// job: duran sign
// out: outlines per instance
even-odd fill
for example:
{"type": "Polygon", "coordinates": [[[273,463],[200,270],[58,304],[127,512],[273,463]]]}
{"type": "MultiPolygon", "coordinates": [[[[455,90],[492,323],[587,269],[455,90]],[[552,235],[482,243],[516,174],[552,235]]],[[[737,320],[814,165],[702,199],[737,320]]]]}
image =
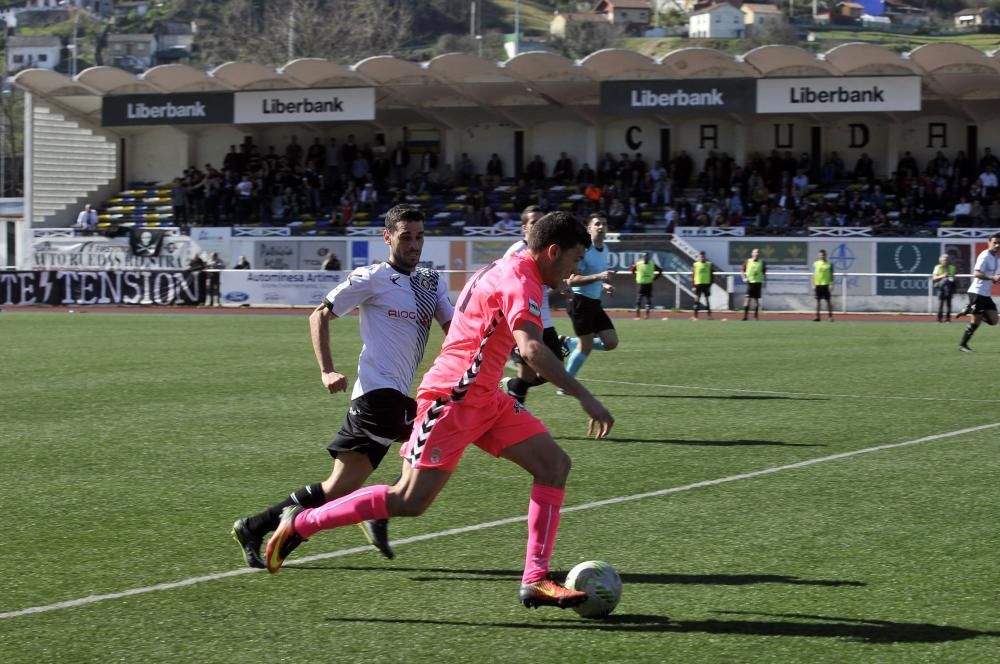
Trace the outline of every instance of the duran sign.
{"type": "Polygon", "coordinates": [[[883,76],[879,77],[776,78],[757,80],[756,107],[757,113],[786,113],[805,112],[809,113],[915,111],[921,110],[921,85],[919,76],[883,76]]]}
{"type": "Polygon", "coordinates": [[[167,95],[124,95],[103,97],[102,106],[102,126],[165,125],[192,124],[231,124],[233,120],[233,93],[182,93],[167,95]]]}
{"type": "Polygon", "coordinates": [[[234,121],[239,124],[350,121],[375,120],[375,100],[374,87],[361,88],[341,88],[257,91],[235,93],[235,108],[234,121]]]}
{"type": "Polygon", "coordinates": [[[725,79],[658,80],[628,81],[602,81],[600,87],[601,112],[618,115],[627,114],[657,113],[665,115],[678,114],[698,114],[710,111],[740,113],[753,112],[755,103],[755,79],[731,78],[725,79]]]}

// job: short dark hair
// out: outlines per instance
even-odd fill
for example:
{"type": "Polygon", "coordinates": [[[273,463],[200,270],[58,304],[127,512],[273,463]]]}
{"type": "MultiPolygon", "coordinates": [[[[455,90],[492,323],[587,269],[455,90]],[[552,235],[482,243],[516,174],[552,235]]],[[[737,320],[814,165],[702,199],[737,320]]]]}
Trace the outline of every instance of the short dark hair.
{"type": "Polygon", "coordinates": [[[995,239],[1000,240],[1000,232],[995,232],[997,233],[992,234],[989,239],[995,239]]]}
{"type": "Polygon", "coordinates": [[[526,223],[528,214],[539,213],[544,214],[544,210],[539,206],[535,205],[529,205],[523,209],[520,217],[522,224],[526,223]]]}
{"type": "Polygon", "coordinates": [[[606,215],[601,212],[597,212],[595,211],[588,216],[587,225],[589,227],[589,223],[595,219],[599,219],[607,223],[607,219],[606,215]]]}
{"type": "Polygon", "coordinates": [[[425,216],[421,210],[411,205],[402,204],[394,206],[387,211],[385,217],[385,229],[391,232],[395,230],[398,223],[402,221],[425,222],[425,216]]]}
{"type": "Polygon", "coordinates": [[[566,211],[556,211],[547,214],[537,221],[531,228],[526,239],[528,249],[532,251],[541,251],[546,247],[554,244],[563,249],[569,249],[579,245],[589,249],[591,245],[590,235],[585,226],[577,217],[566,211]]]}

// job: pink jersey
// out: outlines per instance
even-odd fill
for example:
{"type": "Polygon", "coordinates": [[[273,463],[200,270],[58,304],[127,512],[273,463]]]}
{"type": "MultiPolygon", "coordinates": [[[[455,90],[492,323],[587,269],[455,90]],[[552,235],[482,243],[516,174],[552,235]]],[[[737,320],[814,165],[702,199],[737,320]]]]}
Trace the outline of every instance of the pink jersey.
{"type": "Polygon", "coordinates": [[[503,369],[514,343],[512,330],[523,321],[529,321],[542,330],[541,305],[543,298],[543,286],[540,273],[533,259],[525,252],[518,252],[502,258],[479,270],[469,281],[461,292],[450,328],[441,350],[430,369],[424,376],[417,393],[418,398],[451,397],[453,401],[481,401],[499,390],[498,384],[503,376],[503,369]]]}

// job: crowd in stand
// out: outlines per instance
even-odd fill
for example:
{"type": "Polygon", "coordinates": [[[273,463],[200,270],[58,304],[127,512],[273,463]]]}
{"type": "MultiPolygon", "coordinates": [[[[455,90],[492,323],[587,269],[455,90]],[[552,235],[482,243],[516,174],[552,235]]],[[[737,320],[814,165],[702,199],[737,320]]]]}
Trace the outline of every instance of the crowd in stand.
{"type": "Polygon", "coordinates": [[[871,226],[877,234],[908,234],[947,220],[957,226],[1000,226],[1000,193],[997,182],[1000,161],[987,147],[978,162],[959,152],[950,159],[940,152],[923,166],[908,151],[901,157],[891,178],[876,178],[874,161],[864,153],[851,168],[834,151],[819,165],[806,152],[796,157],[789,152],[754,155],[742,166],[726,153],[710,152],[700,169],[683,149],[667,164],[637,154],[603,155],[596,164],[577,164],[563,151],[550,168],[543,155],[535,155],[515,179],[496,153],[481,168],[465,153],[440,169],[436,152],[423,152],[412,157],[405,145],[358,145],[351,135],[342,144],[332,137],[325,145],[319,137],[306,147],[294,136],[281,154],[272,146],[263,151],[251,141],[231,147],[219,166],[189,167],[175,184],[173,198],[174,217],[179,225],[199,224],[286,223],[300,218],[327,219],[345,227],[362,211],[373,217],[394,204],[416,201],[423,194],[444,194],[463,186],[459,225],[517,227],[506,212],[497,208],[499,191],[507,208],[517,211],[531,204],[547,209],[563,204],[582,216],[599,209],[607,216],[612,231],[640,231],[651,224],[670,231],[676,226],[746,226],[751,233],[787,234],[813,226],[871,226]]]}

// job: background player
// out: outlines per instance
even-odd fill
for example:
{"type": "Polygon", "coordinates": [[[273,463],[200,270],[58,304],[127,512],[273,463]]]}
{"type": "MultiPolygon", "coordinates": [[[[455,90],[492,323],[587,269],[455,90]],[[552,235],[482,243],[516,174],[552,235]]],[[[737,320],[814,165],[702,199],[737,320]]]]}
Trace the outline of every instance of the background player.
{"type": "MultiPolygon", "coordinates": [[[[515,348],[512,357],[516,365],[517,376],[510,378],[505,378],[502,383],[506,392],[523,404],[530,388],[544,383],[547,381],[525,363],[515,348]]],[[[543,340],[548,348],[560,358],[564,358],[568,353],[565,343],[565,338],[561,338],[553,324],[549,302],[549,288],[543,285],[543,293],[541,305],[541,316],[543,324],[543,340]]],[[[527,236],[533,224],[545,214],[539,206],[527,206],[521,215],[523,238],[515,243],[505,252],[504,256],[524,250],[527,246],[527,236]]]]}
{"type": "Polygon", "coordinates": [[[827,305],[829,320],[834,321],[831,292],[831,288],[834,282],[834,275],[833,266],[827,258],[827,251],[820,249],[818,253],[818,257],[813,265],[814,269],[812,278],[816,303],[814,322],[821,320],[821,304],[824,299],[827,305]]]}
{"type": "Polygon", "coordinates": [[[617,347],[619,342],[617,333],[609,317],[602,307],[601,297],[604,292],[613,293],[615,288],[609,283],[613,273],[609,269],[609,251],[604,242],[607,229],[607,221],[603,215],[596,213],[591,215],[587,226],[591,241],[591,245],[575,270],[566,281],[572,289],[573,294],[568,307],[576,338],[569,341],[571,352],[567,362],[567,371],[575,377],[594,349],[611,351],[617,347]]]}
{"type": "Polygon", "coordinates": [[[761,293],[766,276],[766,263],[759,257],[759,249],[754,248],[751,253],[751,257],[744,262],[740,273],[747,286],[747,291],[745,296],[742,320],[747,321],[752,301],[754,309],[754,319],[759,319],[759,314],[761,293]]]}
{"type": "Polygon", "coordinates": [[[988,247],[978,255],[973,272],[974,278],[968,291],[969,295],[969,303],[959,316],[966,315],[972,313],[973,317],[963,334],[959,349],[963,352],[971,352],[968,342],[983,321],[994,327],[998,321],[998,314],[996,305],[991,295],[993,284],[1000,282],[1000,261],[997,256],[1000,251],[1000,232],[990,235],[988,247]]]}
{"type": "Polygon", "coordinates": [[[629,270],[635,277],[637,286],[635,319],[639,320],[642,303],[645,299],[646,306],[645,319],[649,319],[652,306],[652,297],[653,283],[656,278],[662,277],[663,269],[651,259],[650,253],[646,251],[641,259],[631,266],[629,270]]]}
{"type": "Polygon", "coordinates": [[[712,263],[708,260],[704,251],[700,251],[697,260],[693,263],[692,270],[692,280],[695,296],[695,300],[693,308],[693,318],[698,319],[699,310],[702,296],[705,300],[705,308],[707,312],[707,318],[712,319],[710,300],[711,290],[714,274],[714,268],[712,263]]]}

